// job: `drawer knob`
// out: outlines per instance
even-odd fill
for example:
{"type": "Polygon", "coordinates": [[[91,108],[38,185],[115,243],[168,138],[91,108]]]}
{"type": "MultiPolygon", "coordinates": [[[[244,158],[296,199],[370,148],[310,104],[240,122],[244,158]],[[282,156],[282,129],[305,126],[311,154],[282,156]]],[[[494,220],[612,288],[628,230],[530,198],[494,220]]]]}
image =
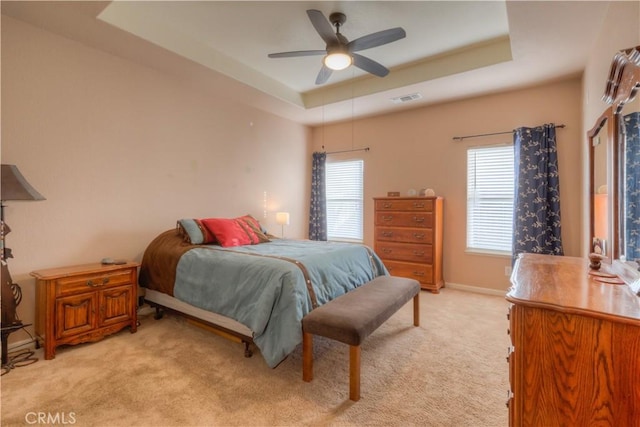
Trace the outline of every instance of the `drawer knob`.
{"type": "Polygon", "coordinates": [[[413,204],[414,208],[424,208],[424,206],[425,206],[423,202],[414,202],[413,204]]]}
{"type": "Polygon", "coordinates": [[[387,248],[383,248],[383,252],[387,254],[391,253],[392,251],[392,249],[387,248]]]}
{"type": "Polygon", "coordinates": [[[423,217],[413,217],[413,220],[416,222],[420,223],[424,222],[425,218],[423,217]]]}
{"type": "Polygon", "coordinates": [[[385,237],[391,237],[393,236],[393,232],[391,231],[386,231],[381,234],[385,237]]]}
{"type": "Polygon", "coordinates": [[[391,215],[387,216],[383,216],[382,219],[385,221],[391,221],[393,220],[393,216],[391,215]]]}
{"type": "Polygon", "coordinates": [[[420,271],[414,271],[413,274],[415,276],[422,277],[424,276],[424,272],[420,271]]]}
{"type": "Polygon", "coordinates": [[[384,208],[388,208],[387,209],[392,207],[392,203],[388,202],[385,202],[383,205],[384,208]]]}
{"type": "Polygon", "coordinates": [[[423,233],[415,233],[414,232],[413,237],[419,240],[423,240],[425,236],[423,233]]]}
{"type": "Polygon", "coordinates": [[[413,253],[416,257],[417,256],[421,257],[425,255],[424,251],[413,251],[413,253]]]}

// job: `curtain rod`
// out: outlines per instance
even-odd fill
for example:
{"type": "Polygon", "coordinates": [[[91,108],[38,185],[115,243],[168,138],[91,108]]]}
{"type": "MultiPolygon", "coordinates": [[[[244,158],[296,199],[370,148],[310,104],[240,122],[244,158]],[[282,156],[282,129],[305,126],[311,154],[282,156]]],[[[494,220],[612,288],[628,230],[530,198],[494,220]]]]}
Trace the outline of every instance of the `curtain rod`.
{"type": "MultiPolygon", "coordinates": [[[[489,136],[505,134],[509,134],[515,132],[515,130],[514,130],[509,131],[492,133],[480,134],[463,136],[457,137],[459,136],[454,136],[453,139],[455,141],[461,141],[464,139],[472,138],[489,136]]],[[[555,128],[563,128],[566,126],[563,124],[559,125],[556,125],[555,128]]]]}
{"type": "MultiPolygon", "coordinates": [[[[336,154],[352,152],[365,151],[365,152],[370,150],[370,148],[369,147],[365,147],[363,148],[356,149],[337,151],[330,152],[326,152],[324,153],[328,155],[331,154],[336,154]]],[[[324,146],[322,146],[322,147],[324,151],[324,146]]]]}

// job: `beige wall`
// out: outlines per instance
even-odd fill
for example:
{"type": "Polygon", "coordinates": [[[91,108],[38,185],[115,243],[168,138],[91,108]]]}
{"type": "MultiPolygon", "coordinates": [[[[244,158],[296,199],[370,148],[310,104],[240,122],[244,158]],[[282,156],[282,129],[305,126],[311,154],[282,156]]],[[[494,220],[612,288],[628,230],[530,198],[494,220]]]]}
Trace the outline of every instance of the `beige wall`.
{"type": "Polygon", "coordinates": [[[25,322],[33,322],[34,284],[28,273],[36,269],[98,261],[104,257],[140,259],[148,242],[160,232],[174,227],[177,219],[184,217],[255,215],[275,234],[281,232],[274,220],[273,211],[286,210],[291,213],[291,224],[286,228],[289,236],[302,237],[306,234],[307,210],[307,183],[310,133],[307,127],[196,90],[161,73],[38,29],[2,15],[2,163],[16,164],[28,180],[48,200],[40,202],[6,202],[6,219],[12,230],[7,239],[7,246],[13,249],[15,256],[9,263],[14,280],[22,286],[25,297],[17,311],[25,322]],[[263,191],[267,191],[269,215],[265,220],[263,216],[263,191]]]}
{"type": "Polygon", "coordinates": [[[400,191],[405,195],[408,189],[433,188],[437,195],[444,197],[444,282],[501,290],[507,290],[509,283],[504,269],[512,264],[510,258],[466,253],[466,149],[473,146],[512,143],[512,135],[507,135],[470,139],[460,142],[453,141],[452,136],[458,136],[508,131],[520,126],[535,126],[550,122],[567,125],[565,129],[558,129],[559,161],[562,202],[563,234],[564,247],[566,255],[579,255],[581,244],[581,167],[575,158],[579,156],[582,139],[580,79],[571,80],[529,89],[476,98],[339,124],[316,127],[313,132],[314,150],[321,150],[323,144],[328,152],[367,146],[371,151],[337,155],[330,158],[362,157],[365,161],[365,243],[373,245],[373,197],[386,195],[387,191],[400,191]]]}

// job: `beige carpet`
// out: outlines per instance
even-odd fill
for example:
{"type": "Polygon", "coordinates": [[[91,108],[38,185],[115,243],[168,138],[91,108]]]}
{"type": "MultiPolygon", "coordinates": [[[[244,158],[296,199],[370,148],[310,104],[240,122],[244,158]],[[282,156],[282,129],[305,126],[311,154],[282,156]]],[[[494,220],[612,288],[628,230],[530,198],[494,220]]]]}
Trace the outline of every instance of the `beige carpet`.
{"type": "Polygon", "coordinates": [[[310,384],[301,380],[301,346],[275,369],[269,369],[258,352],[251,358],[243,357],[243,346],[210,333],[171,315],[157,321],[150,315],[141,316],[141,325],[135,335],[126,330],[96,343],[59,348],[55,360],[45,361],[38,349],[39,361],[29,366],[17,368],[2,377],[2,426],[33,425],[34,413],[57,415],[58,424],[81,426],[163,426],[336,425],[353,426],[370,425],[393,426],[506,426],[507,422],[508,367],[505,358],[508,345],[506,312],[508,303],[502,298],[443,288],[439,295],[421,292],[421,327],[413,327],[411,302],[379,328],[362,346],[362,398],[358,403],[348,400],[348,346],[321,338],[315,338],[315,378],[310,384]]]}

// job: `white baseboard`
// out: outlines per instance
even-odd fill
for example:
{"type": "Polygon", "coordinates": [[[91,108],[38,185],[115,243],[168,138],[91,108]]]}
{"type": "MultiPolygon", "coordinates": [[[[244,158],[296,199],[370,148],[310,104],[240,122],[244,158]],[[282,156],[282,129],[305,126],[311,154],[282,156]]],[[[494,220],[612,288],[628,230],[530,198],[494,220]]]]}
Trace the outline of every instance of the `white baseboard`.
{"type": "Polygon", "coordinates": [[[10,352],[16,349],[21,348],[27,348],[29,344],[33,344],[34,348],[35,346],[35,340],[30,338],[8,344],[8,352],[10,352]]]}
{"type": "Polygon", "coordinates": [[[454,283],[450,282],[446,282],[445,289],[447,288],[483,294],[504,297],[508,291],[504,291],[496,289],[486,288],[461,284],[454,283]]]}

